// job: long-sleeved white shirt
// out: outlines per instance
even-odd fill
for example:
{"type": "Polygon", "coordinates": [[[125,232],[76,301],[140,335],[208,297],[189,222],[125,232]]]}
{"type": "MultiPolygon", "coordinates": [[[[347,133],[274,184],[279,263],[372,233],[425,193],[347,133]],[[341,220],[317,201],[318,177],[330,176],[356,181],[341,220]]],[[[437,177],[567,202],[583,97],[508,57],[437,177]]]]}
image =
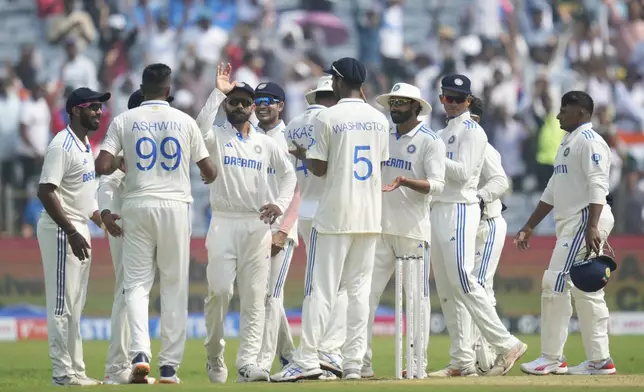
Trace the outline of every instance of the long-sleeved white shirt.
{"type": "Polygon", "coordinates": [[[99,211],[102,211],[108,209],[113,213],[118,214],[121,212],[122,202],[122,194],[126,183],[123,180],[126,174],[120,170],[117,170],[109,175],[104,175],[99,178],[99,183],[97,191],[97,199],[99,211]]]}
{"type": "Polygon", "coordinates": [[[467,111],[462,114],[449,120],[447,127],[439,131],[438,134],[446,145],[445,172],[445,186],[442,193],[434,197],[434,203],[461,203],[474,204],[478,203],[477,194],[477,187],[484,159],[484,154],[487,143],[487,137],[483,129],[474,121],[470,117],[470,113],[467,111]]]}
{"type": "Polygon", "coordinates": [[[430,234],[430,221],[429,217],[431,196],[440,194],[444,186],[445,165],[444,161],[445,151],[445,145],[438,135],[421,123],[405,135],[398,135],[396,127],[392,127],[389,139],[389,159],[382,164],[383,184],[387,185],[400,175],[410,179],[428,180],[430,184],[430,194],[423,194],[406,187],[401,187],[391,192],[384,192],[382,198],[382,233],[400,236],[429,242],[430,234]]]}
{"type": "Polygon", "coordinates": [[[284,213],[290,204],[294,194],[296,183],[295,171],[287,154],[279,144],[270,137],[259,132],[253,127],[245,139],[230,122],[226,121],[221,126],[213,125],[219,107],[226,97],[221,91],[214,89],[198,116],[197,120],[212,160],[218,169],[218,178],[210,186],[210,199],[213,215],[233,216],[257,216],[262,206],[268,203],[274,203],[284,213]],[[276,198],[272,198],[269,183],[269,171],[278,178],[279,190],[276,198]]]}
{"type": "Polygon", "coordinates": [[[541,198],[542,201],[553,206],[555,221],[559,221],[575,215],[590,204],[596,204],[605,205],[609,187],[609,174],[611,163],[611,151],[607,144],[600,135],[593,130],[591,122],[582,125],[571,133],[565,135],[556,155],[553,173],[541,198]]]}
{"type": "Polygon", "coordinates": [[[478,188],[478,195],[485,201],[485,207],[483,215],[483,219],[489,219],[499,217],[502,211],[502,204],[500,199],[509,188],[509,183],[502,166],[500,153],[494,147],[488,143],[485,150],[484,156],[484,160],[481,172],[478,188]]]}

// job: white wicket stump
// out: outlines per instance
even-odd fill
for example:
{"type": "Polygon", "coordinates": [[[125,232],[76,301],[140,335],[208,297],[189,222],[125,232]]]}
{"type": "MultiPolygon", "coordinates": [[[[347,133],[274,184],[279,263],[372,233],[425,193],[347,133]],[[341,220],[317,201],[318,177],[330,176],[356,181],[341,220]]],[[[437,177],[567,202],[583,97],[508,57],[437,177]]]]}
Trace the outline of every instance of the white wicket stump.
{"type": "Polygon", "coordinates": [[[422,305],[424,290],[424,260],[422,256],[404,256],[396,258],[395,273],[395,379],[402,379],[403,345],[403,280],[405,284],[405,314],[406,360],[406,379],[419,378],[424,378],[424,365],[425,346],[423,329],[429,326],[424,326],[424,309],[422,305]]]}

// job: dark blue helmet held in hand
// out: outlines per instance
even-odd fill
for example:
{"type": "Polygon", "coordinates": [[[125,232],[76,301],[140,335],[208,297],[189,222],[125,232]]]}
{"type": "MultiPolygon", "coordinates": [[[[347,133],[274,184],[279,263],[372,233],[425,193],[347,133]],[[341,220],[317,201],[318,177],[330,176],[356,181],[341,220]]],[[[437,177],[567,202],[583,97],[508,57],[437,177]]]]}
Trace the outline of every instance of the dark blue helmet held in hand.
{"type": "MultiPolygon", "coordinates": [[[[601,255],[592,254],[586,259],[579,260],[574,262],[569,272],[572,283],[580,290],[586,292],[595,292],[605,287],[609,281],[611,273],[616,270],[617,266],[615,259],[614,251],[606,241],[601,253],[601,255]]],[[[582,249],[579,254],[585,254],[586,250],[582,249]]]]}

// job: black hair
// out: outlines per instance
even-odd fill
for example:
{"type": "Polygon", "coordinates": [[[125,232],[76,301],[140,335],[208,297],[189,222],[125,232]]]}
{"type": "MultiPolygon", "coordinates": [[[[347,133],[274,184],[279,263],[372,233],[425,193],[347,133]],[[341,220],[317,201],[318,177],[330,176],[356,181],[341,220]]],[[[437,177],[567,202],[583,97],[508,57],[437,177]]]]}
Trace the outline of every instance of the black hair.
{"type": "Polygon", "coordinates": [[[146,67],[143,72],[141,89],[146,97],[150,97],[163,95],[166,89],[170,87],[172,70],[169,66],[161,63],[155,63],[146,67]]]}
{"type": "Polygon", "coordinates": [[[572,105],[577,106],[588,111],[589,115],[592,115],[594,110],[594,103],[590,95],[582,91],[569,91],[562,97],[561,102],[561,106],[565,106],[572,105]]]}
{"type": "Polygon", "coordinates": [[[330,91],[320,91],[315,93],[315,98],[316,100],[323,99],[336,99],[334,92],[330,91]]]}
{"type": "Polygon", "coordinates": [[[483,101],[479,98],[475,96],[472,96],[472,99],[469,106],[469,110],[471,114],[480,117],[478,118],[482,118],[484,108],[483,101]]]}

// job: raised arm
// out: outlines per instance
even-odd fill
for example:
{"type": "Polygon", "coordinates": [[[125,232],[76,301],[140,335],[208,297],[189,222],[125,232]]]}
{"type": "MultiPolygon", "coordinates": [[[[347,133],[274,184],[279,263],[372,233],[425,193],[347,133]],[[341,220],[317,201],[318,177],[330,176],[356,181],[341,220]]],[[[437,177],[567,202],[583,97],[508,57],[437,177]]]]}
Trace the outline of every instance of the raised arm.
{"type": "Polygon", "coordinates": [[[212,131],[212,127],[219,108],[226,98],[226,94],[233,90],[237,82],[231,82],[230,79],[232,68],[230,64],[220,63],[217,68],[216,87],[210,95],[207,100],[196,119],[197,124],[206,143],[207,148],[211,150],[214,143],[214,135],[212,131]]]}
{"type": "Polygon", "coordinates": [[[487,142],[487,137],[482,129],[478,128],[463,132],[455,159],[445,158],[446,175],[449,179],[457,182],[463,184],[471,178],[472,174],[477,166],[482,163],[484,153],[487,142]]]}

